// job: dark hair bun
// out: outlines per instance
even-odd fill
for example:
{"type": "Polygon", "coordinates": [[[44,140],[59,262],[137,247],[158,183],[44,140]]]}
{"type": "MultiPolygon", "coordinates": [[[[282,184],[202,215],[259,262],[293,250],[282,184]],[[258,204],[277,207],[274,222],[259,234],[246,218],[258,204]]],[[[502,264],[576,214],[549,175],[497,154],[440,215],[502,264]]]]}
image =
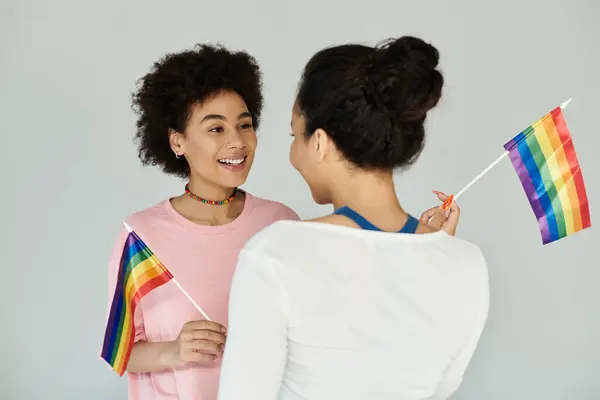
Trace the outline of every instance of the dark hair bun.
{"type": "Polygon", "coordinates": [[[420,39],[408,36],[386,41],[377,46],[369,61],[370,63],[366,75],[367,85],[374,96],[379,101],[390,108],[398,111],[397,117],[398,121],[408,123],[423,122],[427,112],[437,104],[440,98],[443,84],[443,78],[440,72],[436,70],[439,62],[439,53],[437,49],[420,39]]]}
{"type": "Polygon", "coordinates": [[[304,69],[297,99],[298,108],[305,116],[306,135],[310,136],[319,128],[325,130],[348,160],[359,167],[366,168],[385,169],[406,166],[415,161],[423,148],[425,137],[424,123],[428,111],[437,104],[441,96],[444,79],[438,70],[439,54],[437,49],[420,39],[412,37],[403,37],[386,41],[375,47],[356,44],[347,44],[324,49],[313,56],[304,69]]]}

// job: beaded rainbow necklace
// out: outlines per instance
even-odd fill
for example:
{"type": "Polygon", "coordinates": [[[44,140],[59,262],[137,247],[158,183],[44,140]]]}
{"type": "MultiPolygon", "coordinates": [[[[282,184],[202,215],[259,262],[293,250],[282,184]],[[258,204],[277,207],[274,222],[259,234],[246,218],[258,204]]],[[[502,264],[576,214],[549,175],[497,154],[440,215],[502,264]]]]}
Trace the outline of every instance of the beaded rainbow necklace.
{"type": "Polygon", "coordinates": [[[205,199],[192,193],[189,188],[189,184],[186,184],[185,189],[185,193],[190,197],[195,200],[206,204],[215,205],[222,205],[230,203],[233,201],[237,193],[241,191],[241,189],[235,188],[234,189],[232,194],[229,198],[219,201],[205,199]]]}

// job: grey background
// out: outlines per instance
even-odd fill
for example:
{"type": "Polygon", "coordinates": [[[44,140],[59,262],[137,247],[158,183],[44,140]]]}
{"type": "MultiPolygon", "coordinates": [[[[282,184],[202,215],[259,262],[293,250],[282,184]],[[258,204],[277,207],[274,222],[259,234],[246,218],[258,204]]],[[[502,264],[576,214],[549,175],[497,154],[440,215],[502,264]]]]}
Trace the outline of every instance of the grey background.
{"type": "MultiPolygon", "coordinates": [[[[457,191],[502,152],[504,142],[567,98],[574,100],[565,112],[582,168],[592,208],[592,222],[600,194],[598,99],[600,60],[600,4],[590,1],[346,1],[177,1],[172,3],[140,1],[2,0],[0,26],[0,125],[2,129],[1,184],[2,278],[0,282],[0,399],[126,399],[126,382],[110,372],[97,357],[103,334],[106,300],[107,259],[123,217],[183,191],[183,182],[140,165],[132,139],[134,119],[129,106],[134,83],[164,53],[185,49],[200,41],[219,41],[231,47],[248,49],[260,61],[265,75],[266,107],[256,162],[246,188],[259,196],[282,201],[307,218],[327,212],[330,208],[315,206],[301,178],[288,163],[290,110],[300,70],[309,57],[321,47],[351,41],[370,43],[391,36],[414,34],[430,40],[441,50],[441,63],[447,82],[444,99],[428,121],[428,145],[418,165],[398,176],[398,190],[405,207],[414,214],[436,203],[431,190],[457,191]]],[[[543,248],[535,219],[512,166],[506,159],[460,199],[463,212],[459,235],[480,245],[489,259],[492,300],[489,321],[464,383],[453,399],[542,399],[579,400],[600,398],[600,290],[600,264],[591,249],[600,239],[596,227],[543,248]]]]}

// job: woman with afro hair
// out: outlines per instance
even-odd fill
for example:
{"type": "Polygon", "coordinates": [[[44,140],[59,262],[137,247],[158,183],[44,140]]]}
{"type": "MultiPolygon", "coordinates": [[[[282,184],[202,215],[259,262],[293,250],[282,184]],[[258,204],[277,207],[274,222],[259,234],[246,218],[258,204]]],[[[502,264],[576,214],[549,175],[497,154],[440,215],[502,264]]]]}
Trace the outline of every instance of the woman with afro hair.
{"type": "MultiPolygon", "coordinates": [[[[188,180],[182,195],[169,198],[149,208],[133,214],[125,221],[158,256],[191,296],[213,320],[206,321],[172,281],[146,294],[137,305],[134,316],[135,336],[133,348],[126,368],[129,382],[129,399],[145,399],[213,400],[217,398],[221,360],[227,333],[229,291],[239,252],[247,241],[258,232],[276,221],[299,219],[296,213],[283,204],[257,197],[239,188],[244,184],[252,165],[257,144],[256,130],[259,126],[263,102],[261,74],[256,60],[246,52],[229,50],[220,46],[197,45],[194,49],[167,55],[155,63],[151,71],[142,78],[133,97],[133,108],[138,116],[136,136],[140,158],[145,165],[158,166],[164,173],[188,180]]],[[[123,228],[115,245],[109,265],[109,300],[113,297],[121,254],[128,232],[123,228]]],[[[458,214],[454,211],[446,220],[444,229],[453,230],[458,222],[458,214]]],[[[261,360],[256,358],[255,365],[247,368],[261,368],[261,360]]],[[[249,338],[255,334],[248,331],[249,338]]]]}
{"type": "MultiPolygon", "coordinates": [[[[292,210],[280,203],[259,198],[238,188],[245,182],[253,162],[257,142],[256,131],[259,125],[263,102],[260,69],[254,58],[244,52],[232,52],[219,46],[199,45],[192,50],[167,55],[153,65],[152,70],[141,79],[133,98],[133,107],[138,116],[136,137],[142,164],[159,166],[165,173],[188,180],[183,193],[132,215],[125,221],[158,256],[192,297],[215,322],[206,321],[176,286],[170,282],[148,293],[137,306],[135,312],[135,341],[127,367],[130,399],[167,399],[212,400],[216,398],[221,356],[226,335],[227,308],[230,285],[238,253],[245,242],[261,229],[278,220],[299,218],[292,210]]],[[[128,231],[123,229],[115,245],[109,265],[109,300],[114,292],[121,254],[128,231]]]]}

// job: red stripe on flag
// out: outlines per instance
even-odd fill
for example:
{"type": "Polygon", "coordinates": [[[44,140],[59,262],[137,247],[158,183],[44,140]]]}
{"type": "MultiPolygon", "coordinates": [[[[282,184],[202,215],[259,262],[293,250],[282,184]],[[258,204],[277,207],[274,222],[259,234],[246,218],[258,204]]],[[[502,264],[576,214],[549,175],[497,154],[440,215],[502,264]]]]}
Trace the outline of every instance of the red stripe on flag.
{"type": "Polygon", "coordinates": [[[554,123],[561,139],[573,178],[579,202],[580,208],[579,212],[581,216],[582,225],[582,229],[590,227],[591,223],[588,200],[584,182],[580,167],[569,130],[563,115],[562,111],[559,107],[557,112],[552,112],[554,123]]]}

